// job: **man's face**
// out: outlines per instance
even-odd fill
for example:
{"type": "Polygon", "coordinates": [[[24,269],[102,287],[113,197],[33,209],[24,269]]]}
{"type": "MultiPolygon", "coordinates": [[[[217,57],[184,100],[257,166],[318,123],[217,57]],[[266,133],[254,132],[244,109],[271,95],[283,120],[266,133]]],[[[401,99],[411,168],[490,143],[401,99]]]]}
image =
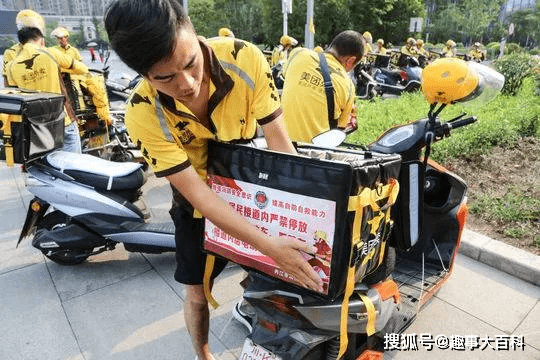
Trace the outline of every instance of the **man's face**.
{"type": "Polygon", "coordinates": [[[68,41],[67,37],[57,37],[59,45],[62,47],[66,47],[68,43],[68,41]]]}
{"type": "Polygon", "coordinates": [[[145,77],[156,89],[186,104],[191,102],[199,96],[204,73],[204,57],[196,35],[191,29],[180,29],[172,54],[168,57],[161,60],[152,66],[145,77]]]}

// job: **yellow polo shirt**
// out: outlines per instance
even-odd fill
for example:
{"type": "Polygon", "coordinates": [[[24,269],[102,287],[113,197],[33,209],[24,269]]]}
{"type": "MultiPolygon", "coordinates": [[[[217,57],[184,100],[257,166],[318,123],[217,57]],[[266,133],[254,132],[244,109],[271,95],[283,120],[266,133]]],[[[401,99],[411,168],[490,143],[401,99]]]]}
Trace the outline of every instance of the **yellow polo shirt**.
{"type": "Polygon", "coordinates": [[[205,59],[209,61],[210,71],[210,82],[208,109],[209,122],[208,127],[202,124],[191,111],[180,102],[158,91],[146,80],[140,82],[129,99],[126,112],[125,123],[131,138],[140,146],[143,155],[152,167],[156,176],[161,177],[171,175],[192,165],[203,179],[206,175],[207,159],[207,144],[210,139],[226,141],[254,138],[257,124],[263,125],[277,118],[281,113],[279,97],[273,81],[268,63],[263,54],[256,46],[239,39],[216,37],[200,43],[205,59]]]}
{"type": "MultiPolygon", "coordinates": [[[[310,142],[314,136],[330,129],[326,95],[324,87],[324,82],[320,68],[318,52],[305,48],[291,54],[284,70],[285,80],[282,95],[282,105],[285,123],[289,136],[293,141],[310,142]]],[[[355,99],[355,91],[354,84],[341,63],[332,55],[328,53],[324,53],[327,61],[334,91],[334,117],[337,121],[338,127],[345,127],[349,120],[355,99]]]]}
{"type": "MultiPolygon", "coordinates": [[[[26,43],[8,66],[7,75],[9,83],[22,89],[28,89],[61,94],[59,66],[63,68],[70,69],[75,73],[79,74],[88,73],[88,69],[85,65],[62,53],[55,49],[45,49],[33,43],[26,43]]],[[[71,124],[71,119],[66,115],[65,125],[71,124]]]]}
{"type": "Polygon", "coordinates": [[[78,49],[68,44],[66,47],[67,48],[64,48],[59,45],[54,46],[53,48],[54,48],[78,61],[82,61],[82,58],[78,49]]]}

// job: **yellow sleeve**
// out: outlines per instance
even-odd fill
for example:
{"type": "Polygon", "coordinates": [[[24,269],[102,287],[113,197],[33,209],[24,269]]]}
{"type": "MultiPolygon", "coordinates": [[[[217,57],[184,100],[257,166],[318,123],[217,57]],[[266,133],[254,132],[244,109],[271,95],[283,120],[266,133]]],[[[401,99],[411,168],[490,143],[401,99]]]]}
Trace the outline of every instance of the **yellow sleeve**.
{"type": "Polygon", "coordinates": [[[279,95],[274,83],[271,70],[261,50],[260,50],[254,46],[252,47],[253,65],[255,70],[254,77],[255,88],[254,91],[254,100],[251,111],[261,126],[275,119],[281,112],[279,95]]]}
{"type": "Polygon", "coordinates": [[[354,85],[351,79],[347,77],[344,81],[345,82],[343,91],[345,91],[344,96],[336,102],[337,106],[336,106],[336,110],[338,110],[337,105],[341,108],[341,112],[338,119],[338,127],[343,128],[348,124],[351,112],[352,111],[355,99],[355,92],[354,85]]]}
{"type": "Polygon", "coordinates": [[[55,48],[47,48],[49,52],[59,65],[63,69],[70,70],[71,73],[78,74],[84,74],[88,73],[88,67],[81,62],[74,59],[70,56],[63,53],[59,50],[55,48]]]}
{"type": "Polygon", "coordinates": [[[155,99],[149,100],[150,104],[145,101],[151,97],[134,93],[129,103],[126,113],[125,124],[132,141],[139,145],[142,153],[148,163],[152,168],[156,176],[161,177],[170,175],[189,167],[191,164],[183,147],[175,141],[168,127],[163,110],[160,105],[155,103],[155,99]],[[134,104],[133,100],[136,95],[146,100],[134,104]]]}

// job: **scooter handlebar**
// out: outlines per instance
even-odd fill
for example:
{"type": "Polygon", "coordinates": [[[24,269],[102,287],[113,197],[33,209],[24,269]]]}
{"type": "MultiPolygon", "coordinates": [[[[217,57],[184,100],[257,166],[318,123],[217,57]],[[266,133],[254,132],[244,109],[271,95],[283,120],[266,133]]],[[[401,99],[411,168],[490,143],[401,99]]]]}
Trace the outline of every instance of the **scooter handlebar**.
{"type": "Polygon", "coordinates": [[[454,121],[454,122],[449,123],[450,127],[451,125],[451,129],[455,129],[461,127],[466,126],[473,123],[477,121],[477,118],[474,116],[472,116],[467,118],[454,121]]]}

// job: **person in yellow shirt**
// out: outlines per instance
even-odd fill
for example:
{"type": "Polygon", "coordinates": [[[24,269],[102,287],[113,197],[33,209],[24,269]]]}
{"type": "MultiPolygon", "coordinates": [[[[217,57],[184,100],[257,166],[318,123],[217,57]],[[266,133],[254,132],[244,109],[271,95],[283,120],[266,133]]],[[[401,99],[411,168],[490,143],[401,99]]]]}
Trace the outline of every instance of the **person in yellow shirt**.
{"type": "Polygon", "coordinates": [[[280,44],[276,47],[274,49],[272,53],[271,61],[270,66],[275,66],[281,61],[287,61],[288,51],[299,43],[294,37],[292,37],[287,35],[283,35],[280,39],[280,44]]]}
{"type": "Polygon", "coordinates": [[[334,110],[329,120],[329,113],[327,97],[324,86],[323,76],[321,72],[321,60],[318,53],[309,49],[302,49],[291,56],[285,69],[285,80],[282,95],[282,102],[285,124],[292,141],[311,142],[314,137],[334,127],[345,129],[356,125],[355,100],[355,87],[348,73],[359,63],[364,54],[365,41],[362,35],[355,31],[349,30],[339,34],[334,38],[326,51],[322,54],[327,63],[333,89],[334,110]]]}
{"type": "Polygon", "coordinates": [[[82,58],[78,49],[72,46],[68,42],[69,32],[66,28],[62,27],[57,27],[51,32],[51,36],[57,37],[58,45],[53,47],[57,49],[76,60],[82,61],[82,58]]]}
{"type": "Polygon", "coordinates": [[[384,40],[382,39],[378,39],[377,42],[378,48],[377,53],[382,55],[386,55],[387,54],[387,50],[384,46],[384,40]]]}
{"type": "Polygon", "coordinates": [[[372,45],[373,39],[371,33],[367,31],[365,31],[362,36],[364,37],[365,41],[365,50],[364,48],[365,54],[367,54],[373,52],[373,48],[372,45]]]}
{"type": "Polygon", "coordinates": [[[22,48],[22,44],[18,43],[12,46],[4,51],[3,58],[3,63],[2,72],[4,84],[4,87],[12,87],[16,85],[12,84],[9,84],[8,81],[7,77],[7,73],[6,71],[9,63],[15,58],[18,53],[22,48]]]}
{"type": "MultiPolygon", "coordinates": [[[[249,244],[274,260],[282,270],[294,276],[300,284],[311,289],[322,290],[322,281],[299,251],[314,253],[315,249],[296,239],[269,236],[250,223],[208,187],[205,183],[209,140],[229,141],[252,138],[256,135],[257,125],[261,126],[270,149],[283,152],[296,153],[288,137],[283,122],[279,96],[273,82],[269,65],[260,49],[248,42],[239,39],[218,37],[200,41],[185,11],[177,0],[114,0],[108,8],[104,21],[111,45],[122,61],[144,77],[131,94],[125,117],[125,124],[132,140],[140,145],[143,154],[156,176],[167,178],[174,190],[174,201],[170,212],[176,228],[176,250],[177,268],[174,275],[176,281],[185,284],[186,294],[184,310],[185,323],[198,359],[213,359],[208,343],[209,325],[209,309],[203,286],[203,279],[206,255],[202,250],[205,217],[225,232],[249,244]],[[142,47],[141,43],[150,45],[142,47]]],[[[226,262],[217,258],[212,278],[225,268],[226,262]]]]}
{"type": "MultiPolygon", "coordinates": [[[[59,71],[59,66],[73,71],[78,74],[88,74],[88,67],[55,49],[46,49],[44,40],[45,24],[42,16],[31,10],[22,10],[17,14],[16,21],[18,31],[17,35],[22,47],[18,54],[10,63],[7,70],[8,82],[22,89],[36,90],[66,95],[62,88],[59,71]]],[[[81,146],[79,132],[75,116],[68,104],[66,110],[64,141],[64,150],[81,153],[81,146]]]]}
{"type": "Polygon", "coordinates": [[[468,54],[471,59],[472,60],[478,62],[484,61],[485,59],[485,53],[481,50],[482,44],[478,42],[475,42],[472,46],[471,50],[468,54]]]}
{"type": "Polygon", "coordinates": [[[442,50],[442,56],[445,57],[454,57],[455,55],[455,50],[456,44],[453,40],[449,39],[445,44],[445,46],[442,50]]]}
{"type": "Polygon", "coordinates": [[[429,55],[428,51],[424,48],[424,42],[422,39],[418,39],[416,40],[416,44],[417,54],[420,55],[424,56],[427,58],[429,55]]]}
{"type": "Polygon", "coordinates": [[[416,45],[416,41],[414,38],[410,37],[411,38],[408,38],[406,43],[401,49],[401,53],[411,56],[416,56],[418,55],[416,45]]]}

